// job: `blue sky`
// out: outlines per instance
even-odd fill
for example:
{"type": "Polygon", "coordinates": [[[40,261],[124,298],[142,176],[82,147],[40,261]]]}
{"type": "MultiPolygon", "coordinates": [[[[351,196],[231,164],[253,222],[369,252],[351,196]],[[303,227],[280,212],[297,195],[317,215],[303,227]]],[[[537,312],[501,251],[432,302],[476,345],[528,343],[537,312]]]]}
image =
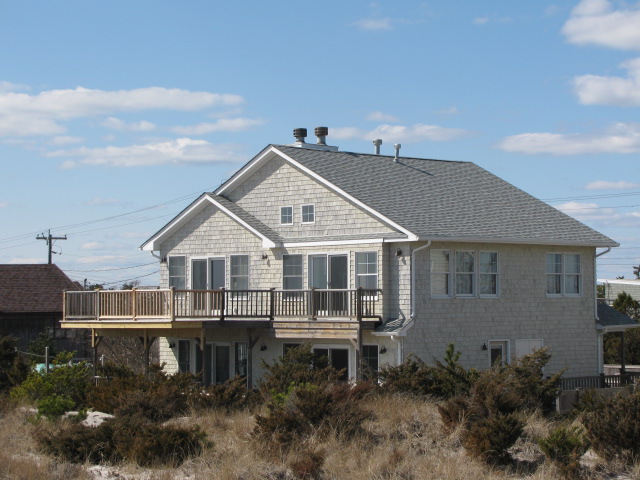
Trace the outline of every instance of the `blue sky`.
{"type": "Polygon", "coordinates": [[[618,241],[622,246],[599,259],[599,277],[632,276],[632,266],[640,263],[640,3],[600,0],[515,2],[493,1],[327,1],[323,2],[87,1],[42,2],[6,0],[0,5],[0,263],[46,263],[47,246],[35,236],[50,229],[55,236],[67,235],[68,240],[56,242],[54,261],[75,280],[118,284],[137,277],[144,286],[157,283],[157,260],[137,247],[202,192],[212,190],[269,143],[290,144],[294,127],[329,126],[328,142],[344,151],[373,152],[372,139],[383,138],[382,153],[392,154],[394,143],[402,143],[402,156],[472,161],[618,241]]]}

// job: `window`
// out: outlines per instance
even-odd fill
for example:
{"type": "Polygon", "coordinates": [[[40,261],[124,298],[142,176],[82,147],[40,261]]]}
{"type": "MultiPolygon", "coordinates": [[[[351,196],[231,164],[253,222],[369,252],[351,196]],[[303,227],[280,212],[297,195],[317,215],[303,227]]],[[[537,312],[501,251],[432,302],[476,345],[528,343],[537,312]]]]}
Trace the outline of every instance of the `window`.
{"type": "Polygon", "coordinates": [[[248,342],[235,342],[235,375],[245,377],[247,376],[248,354],[248,342]]]}
{"type": "Polygon", "coordinates": [[[303,287],[303,264],[302,255],[293,255],[285,254],[283,257],[283,290],[301,290],[303,287]]]}
{"type": "Polygon", "coordinates": [[[378,353],[379,355],[378,345],[363,345],[362,350],[363,365],[364,369],[364,374],[365,378],[374,380],[373,379],[377,380],[378,376],[379,360],[378,353]]]}
{"type": "Polygon", "coordinates": [[[182,290],[186,288],[186,256],[173,256],[168,258],[169,282],[169,287],[172,287],[176,289],[182,290]]]}
{"type": "Polygon", "coordinates": [[[378,287],[378,277],[377,252],[357,252],[355,256],[356,260],[356,287],[361,287],[367,290],[376,290],[378,287]]]}
{"type": "Polygon", "coordinates": [[[435,297],[446,297],[450,296],[450,251],[446,250],[432,250],[430,258],[431,280],[431,294],[435,297]]]}
{"type": "Polygon", "coordinates": [[[504,365],[509,363],[509,340],[499,340],[497,341],[489,341],[490,366],[499,365],[504,365]]]}
{"type": "Polygon", "coordinates": [[[455,257],[455,263],[456,267],[455,276],[455,282],[456,288],[455,292],[457,296],[473,296],[475,293],[474,283],[475,275],[475,260],[473,252],[461,251],[457,251],[455,257]]]}
{"type": "Polygon", "coordinates": [[[315,221],[315,206],[313,205],[302,205],[301,209],[302,223],[314,223],[315,221]]]}
{"type": "Polygon", "coordinates": [[[479,292],[481,296],[496,296],[498,293],[498,256],[497,252],[479,252],[479,292]]]}
{"type": "Polygon", "coordinates": [[[281,207],[280,210],[280,223],[283,225],[289,225],[293,224],[293,207],[289,206],[285,206],[287,207],[281,207]]]}
{"type": "Polygon", "coordinates": [[[547,285],[546,292],[549,295],[562,296],[581,295],[581,258],[579,254],[571,254],[549,253],[546,258],[547,285]]]}
{"type": "Polygon", "coordinates": [[[230,286],[231,290],[248,290],[249,286],[249,280],[248,257],[247,255],[232,255],[230,258],[230,286]]]}
{"type": "Polygon", "coordinates": [[[178,366],[180,372],[191,372],[191,341],[187,340],[178,340],[178,366]]]}

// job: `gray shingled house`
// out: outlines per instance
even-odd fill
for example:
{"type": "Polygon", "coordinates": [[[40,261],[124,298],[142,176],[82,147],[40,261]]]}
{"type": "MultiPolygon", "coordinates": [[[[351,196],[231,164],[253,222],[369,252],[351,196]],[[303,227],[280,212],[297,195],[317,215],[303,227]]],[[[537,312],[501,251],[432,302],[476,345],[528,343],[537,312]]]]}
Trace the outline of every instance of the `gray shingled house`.
{"type": "Polygon", "coordinates": [[[342,152],[325,144],[326,130],[319,128],[317,144],[305,143],[301,128],[293,145],[269,145],[213,192],[204,193],[140,247],[157,255],[161,270],[161,290],[124,292],[87,292],[67,295],[66,327],[91,327],[96,336],[129,334],[160,341],[160,356],[167,370],[202,372],[204,382],[221,382],[234,375],[247,375],[250,383],[261,375],[261,360],[269,362],[294,345],[309,341],[318,354],[325,355],[351,379],[385,364],[398,364],[413,354],[428,362],[442,357],[448,344],[453,341],[465,367],[486,368],[495,362],[507,362],[541,347],[548,347],[552,356],[548,372],[568,368],[567,376],[592,375],[601,372],[601,332],[595,298],[595,266],[599,248],[609,249],[619,244],[472,163],[391,156],[342,152]]]}

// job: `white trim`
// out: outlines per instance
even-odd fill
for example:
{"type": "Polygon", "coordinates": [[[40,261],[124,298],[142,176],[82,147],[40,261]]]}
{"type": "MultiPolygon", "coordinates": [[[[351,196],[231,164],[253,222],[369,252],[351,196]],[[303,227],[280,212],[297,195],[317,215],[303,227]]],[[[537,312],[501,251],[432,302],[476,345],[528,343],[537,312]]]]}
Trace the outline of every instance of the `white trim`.
{"type": "MultiPolygon", "coordinates": [[[[616,247],[621,246],[617,243],[591,242],[569,241],[556,239],[546,240],[533,239],[513,238],[499,237],[495,238],[489,237],[441,237],[430,235],[429,238],[434,242],[479,243],[504,244],[546,245],[555,246],[594,247],[592,248],[616,247]]],[[[423,239],[421,236],[419,239],[423,239]]]]}
{"type": "Polygon", "coordinates": [[[505,358],[502,359],[504,365],[511,363],[511,354],[510,339],[489,339],[487,342],[488,347],[487,350],[488,352],[489,368],[492,366],[491,361],[491,343],[500,344],[504,344],[506,352],[505,358]]]}
{"type": "Polygon", "coordinates": [[[316,213],[315,204],[309,203],[305,204],[300,205],[300,212],[301,224],[303,225],[314,224],[316,221],[316,213]],[[313,221],[304,221],[304,213],[303,211],[304,207],[313,207],[313,221]]]}
{"type": "Polygon", "coordinates": [[[317,241],[319,242],[284,242],[279,245],[284,248],[297,247],[310,247],[335,246],[348,245],[365,244],[388,243],[396,242],[396,239],[391,239],[387,240],[380,238],[374,238],[370,239],[350,240],[317,241]]]}
{"type": "Polygon", "coordinates": [[[289,226],[294,224],[294,209],[292,205],[284,205],[279,207],[280,209],[280,225],[285,226],[289,226]],[[287,208],[291,209],[291,222],[289,223],[282,223],[282,209],[285,209],[283,208],[287,208]]]}
{"type": "Polygon", "coordinates": [[[253,168],[259,168],[262,161],[265,161],[267,154],[272,153],[279,156],[283,159],[330,189],[388,225],[406,234],[410,240],[415,241],[419,239],[417,235],[396,223],[375,210],[326,180],[326,179],[293,159],[273,146],[270,146],[264,153],[260,154],[234,175],[231,179],[217,189],[214,193],[221,194],[228,190],[253,168]]]}

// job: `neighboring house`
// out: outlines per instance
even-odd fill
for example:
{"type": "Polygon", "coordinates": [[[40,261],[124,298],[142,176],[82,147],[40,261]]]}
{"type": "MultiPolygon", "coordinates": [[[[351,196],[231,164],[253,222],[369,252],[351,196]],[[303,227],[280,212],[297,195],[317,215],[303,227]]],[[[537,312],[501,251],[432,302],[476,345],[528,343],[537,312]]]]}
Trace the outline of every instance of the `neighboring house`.
{"type": "Polygon", "coordinates": [[[54,348],[58,351],[77,351],[78,356],[88,356],[90,344],[88,332],[81,330],[68,330],[59,328],[63,316],[62,295],[65,290],[80,290],[80,285],[70,279],[54,264],[16,264],[14,265],[0,265],[0,334],[10,334],[18,338],[18,349],[26,352],[30,342],[37,339],[43,332],[49,334],[54,340],[54,348]]]}
{"type": "Polygon", "coordinates": [[[234,374],[247,375],[250,384],[261,375],[261,361],[271,362],[292,346],[306,342],[354,379],[384,364],[396,365],[412,354],[428,362],[442,358],[449,343],[454,342],[463,366],[483,369],[498,361],[507,361],[547,346],[552,356],[547,373],[567,368],[567,375],[594,375],[602,370],[601,330],[596,311],[595,284],[596,249],[613,247],[619,244],[472,163],[341,152],[324,144],[325,131],[317,128],[318,144],[305,144],[306,131],[296,129],[296,144],[268,146],[213,192],[203,194],[141,246],[160,258],[161,290],[67,295],[67,327],[93,327],[95,335],[134,335],[160,339],[160,355],[167,371],[202,371],[204,382],[222,382],[234,374]]]}
{"type": "Polygon", "coordinates": [[[598,279],[598,283],[604,285],[604,295],[608,302],[611,303],[617,298],[619,294],[624,292],[630,295],[634,299],[640,301],[640,279],[627,280],[623,279],[598,279]]]}

